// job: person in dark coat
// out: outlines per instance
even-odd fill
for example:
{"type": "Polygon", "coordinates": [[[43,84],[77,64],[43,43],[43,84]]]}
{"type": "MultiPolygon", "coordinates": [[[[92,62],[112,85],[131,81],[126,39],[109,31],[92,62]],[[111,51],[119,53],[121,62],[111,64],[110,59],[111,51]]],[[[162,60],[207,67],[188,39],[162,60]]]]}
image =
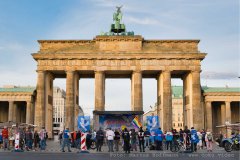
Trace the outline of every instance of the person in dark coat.
{"type": "Polygon", "coordinates": [[[130,135],[127,129],[128,128],[125,128],[122,134],[122,137],[124,141],[124,149],[125,153],[130,153],[130,135]]]}
{"type": "Polygon", "coordinates": [[[140,152],[145,152],[144,141],[144,132],[141,126],[138,133],[139,144],[140,152]]]}
{"type": "Polygon", "coordinates": [[[96,134],[96,145],[97,151],[101,152],[101,148],[103,144],[104,138],[104,133],[102,129],[100,127],[96,134]]]}

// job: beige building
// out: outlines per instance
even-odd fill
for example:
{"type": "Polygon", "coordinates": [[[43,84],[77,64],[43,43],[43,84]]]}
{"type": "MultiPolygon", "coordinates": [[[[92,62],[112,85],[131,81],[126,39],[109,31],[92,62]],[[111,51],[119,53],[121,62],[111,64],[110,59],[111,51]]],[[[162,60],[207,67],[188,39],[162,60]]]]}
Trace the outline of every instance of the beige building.
{"type": "Polygon", "coordinates": [[[8,122],[8,121],[20,123],[34,124],[35,108],[35,104],[36,94],[35,87],[19,87],[11,85],[7,86],[3,86],[3,88],[0,88],[0,122],[8,122]]]}
{"type": "Polygon", "coordinates": [[[65,113],[66,94],[64,90],[59,88],[60,87],[54,87],[53,92],[53,133],[56,135],[61,131],[64,129],[65,113]]]}

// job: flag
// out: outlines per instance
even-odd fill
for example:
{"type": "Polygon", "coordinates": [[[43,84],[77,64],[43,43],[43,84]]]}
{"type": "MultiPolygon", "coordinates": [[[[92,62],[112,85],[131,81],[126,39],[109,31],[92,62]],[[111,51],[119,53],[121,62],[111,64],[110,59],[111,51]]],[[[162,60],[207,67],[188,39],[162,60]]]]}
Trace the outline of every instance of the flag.
{"type": "Polygon", "coordinates": [[[142,125],[137,116],[132,120],[132,124],[138,128],[142,127],[142,125]]]}

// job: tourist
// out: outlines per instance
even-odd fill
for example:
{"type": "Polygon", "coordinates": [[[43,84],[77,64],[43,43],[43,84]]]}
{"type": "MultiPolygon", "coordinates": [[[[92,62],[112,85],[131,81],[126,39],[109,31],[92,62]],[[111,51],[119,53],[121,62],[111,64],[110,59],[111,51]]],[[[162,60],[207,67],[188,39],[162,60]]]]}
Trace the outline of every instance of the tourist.
{"type": "Polygon", "coordinates": [[[162,139],[163,133],[161,129],[162,128],[158,128],[155,133],[155,140],[156,146],[156,150],[162,150],[162,143],[163,137],[162,139]]]}
{"type": "Polygon", "coordinates": [[[120,134],[118,130],[119,129],[115,129],[114,135],[115,134],[114,138],[114,142],[115,150],[118,151],[119,151],[119,144],[120,138],[120,134]]]}
{"type": "Polygon", "coordinates": [[[23,152],[24,148],[25,143],[24,145],[25,141],[25,128],[20,127],[18,128],[19,136],[19,147],[23,152]]]}
{"type": "Polygon", "coordinates": [[[104,138],[104,133],[102,129],[100,128],[102,127],[100,127],[96,134],[96,143],[97,151],[101,152],[101,148],[103,144],[104,138]]]}
{"type": "Polygon", "coordinates": [[[39,145],[40,139],[40,138],[37,130],[35,130],[34,135],[34,149],[36,152],[39,145]]]}
{"type": "Polygon", "coordinates": [[[2,147],[3,141],[2,132],[0,129],[0,150],[2,147]]]}
{"type": "Polygon", "coordinates": [[[134,150],[137,151],[137,132],[136,134],[135,129],[131,129],[130,134],[131,149],[132,152],[134,150]]]}
{"type": "Polygon", "coordinates": [[[199,141],[198,137],[197,132],[194,128],[195,127],[192,127],[190,132],[191,134],[191,150],[192,152],[196,152],[197,150],[197,144],[199,141]]]}
{"type": "Polygon", "coordinates": [[[106,133],[106,137],[108,142],[108,152],[113,152],[113,142],[115,134],[114,133],[111,129],[112,128],[109,128],[106,133]]]}
{"type": "Polygon", "coordinates": [[[205,141],[207,145],[207,150],[208,152],[212,152],[213,148],[212,149],[213,141],[213,136],[211,132],[210,131],[209,129],[206,133],[205,140],[205,141]]]}
{"type": "Polygon", "coordinates": [[[26,128],[25,134],[25,138],[26,142],[25,141],[26,145],[26,150],[28,151],[32,149],[32,142],[33,136],[31,131],[30,128],[26,128]]]}
{"type": "Polygon", "coordinates": [[[145,143],[144,141],[144,146],[149,148],[150,146],[150,137],[151,135],[147,127],[146,130],[144,133],[144,139],[145,143]]]}
{"type": "Polygon", "coordinates": [[[185,149],[188,149],[189,148],[191,143],[190,144],[191,135],[190,131],[186,125],[184,128],[183,134],[184,144],[185,149]]]}
{"type": "Polygon", "coordinates": [[[127,129],[128,128],[125,128],[122,134],[123,142],[124,140],[124,149],[125,153],[130,153],[130,135],[127,129]]]}
{"type": "Polygon", "coordinates": [[[40,148],[41,150],[45,150],[46,149],[46,145],[47,133],[44,127],[43,126],[39,134],[40,140],[40,148]]]}
{"type": "Polygon", "coordinates": [[[184,133],[182,129],[180,129],[179,134],[179,139],[182,143],[183,141],[183,133],[184,133]]]}
{"type": "Polygon", "coordinates": [[[61,147],[62,144],[63,136],[63,132],[61,130],[58,135],[58,139],[61,147]]]}
{"type": "Polygon", "coordinates": [[[76,148],[79,149],[80,149],[81,143],[81,131],[79,129],[76,134],[76,148]]]}
{"type": "Polygon", "coordinates": [[[197,133],[199,141],[197,144],[197,148],[198,150],[202,149],[202,135],[200,131],[197,132],[197,133]]]}
{"type": "Polygon", "coordinates": [[[91,142],[92,135],[90,131],[87,131],[86,138],[86,146],[88,151],[91,147],[91,144],[92,140],[91,142]]]}
{"type": "Polygon", "coordinates": [[[201,132],[202,136],[202,148],[206,147],[206,143],[205,138],[206,133],[204,129],[203,128],[201,132]]]}
{"type": "Polygon", "coordinates": [[[71,136],[70,135],[69,128],[66,128],[63,132],[63,139],[62,148],[62,152],[65,152],[64,148],[65,150],[65,146],[66,144],[68,148],[68,152],[71,152],[70,147],[70,142],[71,136]]]}
{"type": "Polygon", "coordinates": [[[14,143],[15,139],[15,137],[14,139],[15,135],[15,132],[12,126],[9,131],[9,147],[10,145],[13,149],[15,145],[14,143]]]}
{"type": "Polygon", "coordinates": [[[145,152],[144,139],[144,132],[141,126],[138,133],[139,146],[140,152],[145,152]]]}
{"type": "Polygon", "coordinates": [[[11,149],[9,147],[9,140],[8,139],[9,135],[7,126],[4,126],[4,130],[3,128],[2,132],[3,146],[4,150],[9,149],[7,150],[11,149]]]}
{"type": "Polygon", "coordinates": [[[173,134],[169,129],[168,133],[167,131],[165,135],[166,143],[167,149],[166,147],[167,151],[169,147],[170,150],[172,146],[173,137],[173,134]]]}

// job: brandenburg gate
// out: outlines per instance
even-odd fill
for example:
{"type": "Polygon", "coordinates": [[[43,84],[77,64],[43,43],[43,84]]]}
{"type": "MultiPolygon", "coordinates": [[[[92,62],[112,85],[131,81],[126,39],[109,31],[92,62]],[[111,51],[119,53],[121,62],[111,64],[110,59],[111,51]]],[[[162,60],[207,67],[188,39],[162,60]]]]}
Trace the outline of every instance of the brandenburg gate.
{"type": "Polygon", "coordinates": [[[171,82],[171,78],[181,78],[183,81],[184,94],[183,92],[184,103],[183,107],[184,113],[184,125],[198,129],[204,128],[204,108],[201,101],[201,91],[200,82],[201,62],[205,57],[207,53],[201,53],[198,48],[199,40],[145,40],[141,35],[115,35],[109,36],[104,35],[97,36],[92,40],[39,40],[40,50],[36,53],[32,54],[33,58],[37,61],[37,72],[38,76],[37,83],[37,98],[34,123],[40,127],[45,126],[48,131],[52,131],[53,93],[53,80],[56,78],[66,78],[66,111],[65,126],[72,130],[76,130],[77,126],[76,116],[78,115],[79,93],[79,79],[84,78],[95,78],[95,111],[105,111],[105,80],[108,78],[131,78],[131,111],[143,111],[143,101],[142,78],[155,78],[157,81],[157,101],[158,103],[157,112],[160,118],[161,129],[166,130],[172,128],[172,105],[171,82]]]}

